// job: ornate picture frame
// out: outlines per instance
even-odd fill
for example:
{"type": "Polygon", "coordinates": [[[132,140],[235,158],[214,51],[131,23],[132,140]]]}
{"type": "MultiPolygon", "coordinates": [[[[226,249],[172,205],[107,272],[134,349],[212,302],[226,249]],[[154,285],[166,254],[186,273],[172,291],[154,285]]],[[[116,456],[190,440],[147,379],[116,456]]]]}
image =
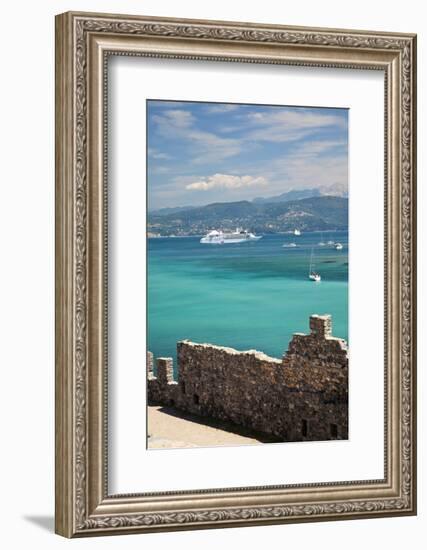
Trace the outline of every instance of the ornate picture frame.
{"type": "Polygon", "coordinates": [[[307,28],[228,22],[187,20],[69,12],[56,17],[56,511],[56,533],[69,537],[257,525],[297,522],[412,515],[416,513],[416,129],[416,36],[409,34],[307,28]],[[106,279],[106,119],[107,86],[106,61],[110,55],[179,58],[210,62],[218,61],[379,70],[385,73],[384,117],[386,138],[384,148],[386,203],[385,224],[386,331],[384,479],[373,480],[208,490],[117,495],[108,494],[107,398],[106,279]]]}

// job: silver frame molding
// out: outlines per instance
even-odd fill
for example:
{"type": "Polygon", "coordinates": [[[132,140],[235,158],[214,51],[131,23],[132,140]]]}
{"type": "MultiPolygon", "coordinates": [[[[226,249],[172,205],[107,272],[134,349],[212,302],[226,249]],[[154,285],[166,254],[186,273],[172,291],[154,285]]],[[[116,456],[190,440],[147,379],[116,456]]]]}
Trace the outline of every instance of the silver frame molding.
{"type": "Polygon", "coordinates": [[[67,537],[345,519],[406,515],[416,514],[416,189],[416,36],[411,34],[304,28],[229,22],[187,20],[69,12],[56,17],[56,511],[56,533],[67,537]],[[293,64],[305,66],[384,70],[386,139],[384,152],[386,201],[385,215],[386,345],[385,383],[385,479],[357,482],[310,484],[109,496],[107,484],[106,305],[106,142],[107,60],[109,55],[131,55],[249,63],[293,64]]]}

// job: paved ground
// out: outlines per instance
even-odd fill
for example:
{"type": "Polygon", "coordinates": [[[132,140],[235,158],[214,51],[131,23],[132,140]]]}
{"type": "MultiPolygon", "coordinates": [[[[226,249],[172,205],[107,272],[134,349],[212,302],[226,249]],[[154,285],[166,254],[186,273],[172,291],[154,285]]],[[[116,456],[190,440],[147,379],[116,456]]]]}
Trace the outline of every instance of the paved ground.
{"type": "Polygon", "coordinates": [[[148,406],[148,448],[153,449],[224,446],[260,444],[264,442],[275,441],[264,434],[257,434],[245,429],[223,422],[206,419],[185,413],[178,413],[175,409],[159,406],[148,406]]]}

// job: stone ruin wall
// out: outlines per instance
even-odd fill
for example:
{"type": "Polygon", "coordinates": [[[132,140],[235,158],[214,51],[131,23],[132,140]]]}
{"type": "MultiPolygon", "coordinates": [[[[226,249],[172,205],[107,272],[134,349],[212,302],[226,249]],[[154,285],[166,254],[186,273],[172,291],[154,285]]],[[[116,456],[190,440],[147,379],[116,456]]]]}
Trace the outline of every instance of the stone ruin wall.
{"type": "Polygon", "coordinates": [[[348,354],[345,340],[332,337],[331,316],[312,315],[310,319],[310,335],[295,333],[281,361],[254,350],[242,352],[229,348],[183,341],[177,343],[179,373],[177,382],[173,377],[173,363],[171,358],[157,358],[156,377],[153,368],[153,355],[148,352],[148,403],[161,404],[198,415],[228,421],[254,430],[271,434],[285,441],[348,439],[348,354]]]}

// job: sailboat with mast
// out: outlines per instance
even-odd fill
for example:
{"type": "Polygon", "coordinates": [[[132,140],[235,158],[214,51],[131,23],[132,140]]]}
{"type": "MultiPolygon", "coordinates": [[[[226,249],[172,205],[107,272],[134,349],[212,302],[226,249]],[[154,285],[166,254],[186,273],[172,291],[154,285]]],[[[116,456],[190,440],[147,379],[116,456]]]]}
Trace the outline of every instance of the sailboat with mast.
{"type": "Polygon", "coordinates": [[[321,275],[315,271],[314,257],[313,248],[311,250],[310,262],[309,271],[309,279],[315,282],[320,282],[321,280],[321,275]]]}

